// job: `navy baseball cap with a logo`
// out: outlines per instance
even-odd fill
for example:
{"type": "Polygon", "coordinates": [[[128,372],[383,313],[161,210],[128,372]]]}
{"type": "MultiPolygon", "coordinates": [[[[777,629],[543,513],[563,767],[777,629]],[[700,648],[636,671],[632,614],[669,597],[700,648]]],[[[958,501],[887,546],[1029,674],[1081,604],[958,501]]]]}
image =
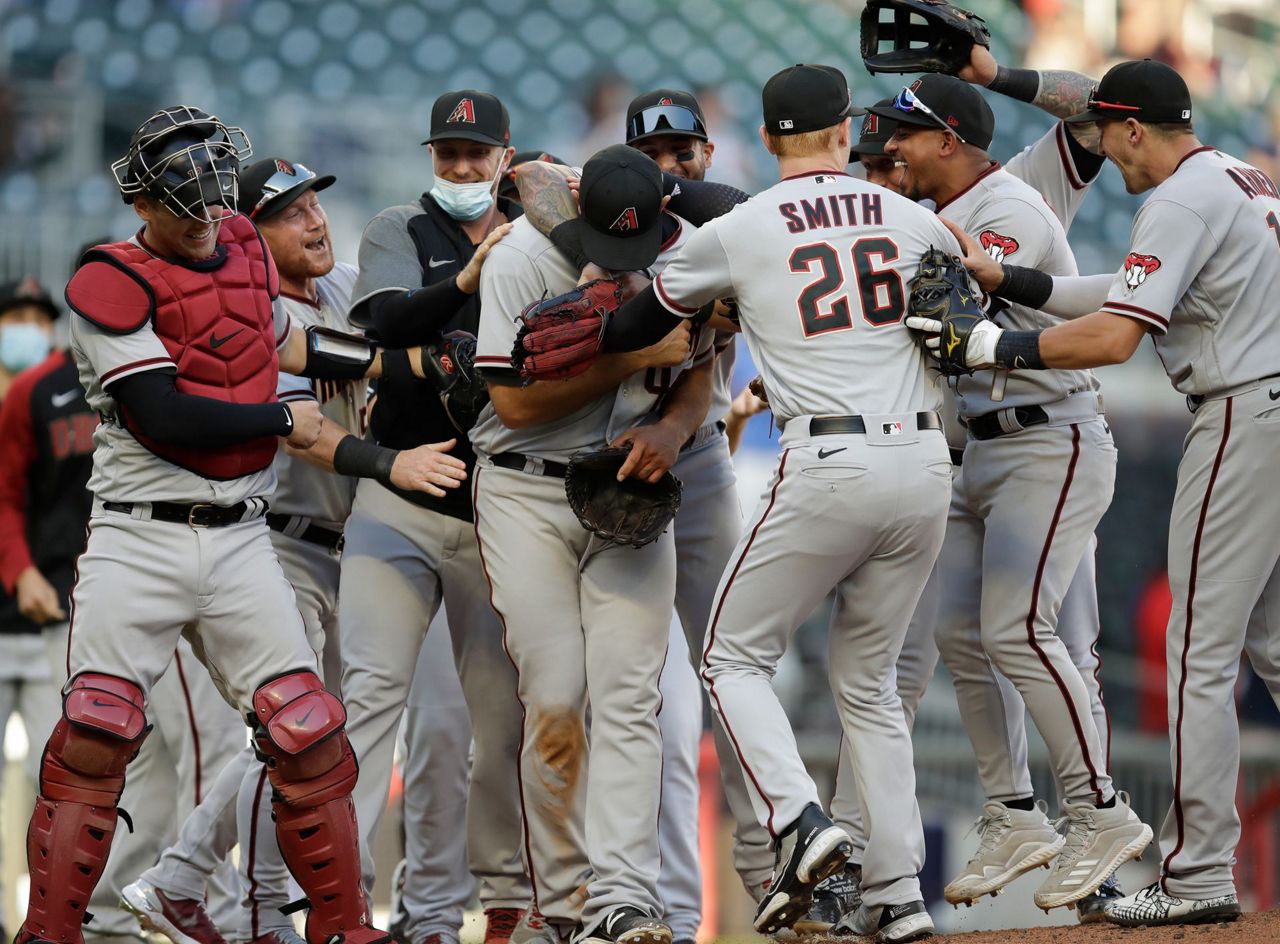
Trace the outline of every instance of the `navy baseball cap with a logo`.
{"type": "Polygon", "coordinates": [[[766,82],[762,94],[763,118],[766,131],[770,134],[781,136],[817,131],[841,123],[845,118],[863,114],[862,110],[853,107],[847,81],[841,70],[831,66],[811,64],[798,64],[779,71],[766,82]]]}
{"type": "Polygon", "coordinates": [[[982,94],[969,83],[949,75],[939,74],[927,74],[902,90],[888,105],[878,105],[870,109],[875,115],[895,121],[901,125],[950,131],[963,142],[984,150],[989,147],[995,130],[994,114],[982,94]]]}
{"type": "Polygon", "coordinates": [[[863,118],[858,139],[851,148],[850,161],[857,161],[861,155],[880,156],[885,155],[885,144],[893,135],[897,127],[897,121],[885,117],[873,110],[893,105],[893,98],[887,98],[878,102],[867,111],[863,118]]]}
{"type": "Polygon", "coordinates": [[[583,167],[579,191],[581,241],[584,254],[592,262],[606,269],[617,271],[645,269],[653,263],[661,249],[662,237],[661,213],[663,192],[662,172],[652,159],[630,146],[620,144],[605,148],[593,155],[583,167]]]}
{"type": "Polygon", "coordinates": [[[430,134],[422,143],[428,144],[445,139],[457,139],[472,140],[491,145],[506,147],[510,142],[509,117],[506,107],[497,97],[489,93],[468,89],[444,93],[436,100],[432,108],[430,134]]]}
{"type": "Polygon", "coordinates": [[[1091,94],[1085,111],[1065,119],[1070,123],[1076,123],[1133,118],[1144,123],[1190,124],[1192,120],[1192,103],[1190,93],[1185,81],[1176,70],[1164,63],[1149,59],[1126,61],[1111,68],[1091,94]]]}
{"type": "Polygon", "coordinates": [[[706,141],[708,137],[702,110],[696,98],[687,91],[672,89],[657,89],[642,94],[633,99],[627,109],[625,136],[626,143],[633,144],[642,139],[658,135],[683,135],[706,141]]]}

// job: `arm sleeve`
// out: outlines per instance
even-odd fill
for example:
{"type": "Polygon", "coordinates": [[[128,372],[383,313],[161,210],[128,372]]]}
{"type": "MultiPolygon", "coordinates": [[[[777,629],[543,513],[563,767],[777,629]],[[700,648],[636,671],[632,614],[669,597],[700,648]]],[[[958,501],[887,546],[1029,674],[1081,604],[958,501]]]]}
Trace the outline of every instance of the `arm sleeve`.
{"type": "Polygon", "coordinates": [[[446,323],[473,297],[457,288],[455,276],[426,287],[398,292],[384,291],[367,298],[362,308],[381,344],[390,348],[401,348],[428,343],[437,339],[446,323]]]}
{"type": "Polygon", "coordinates": [[[1173,310],[1207,260],[1217,250],[1217,242],[1200,216],[1186,206],[1167,200],[1148,201],[1134,219],[1129,252],[1120,271],[1115,274],[1107,299],[1100,310],[1142,321],[1161,334],[1167,330],[1173,310]]]}
{"type": "Polygon", "coordinates": [[[0,409],[0,441],[5,445],[0,451],[0,581],[10,595],[14,593],[17,577],[33,562],[26,536],[26,509],[28,476],[35,453],[35,447],[30,406],[30,387],[21,377],[13,384],[0,409]]]}
{"type": "Polygon", "coordinates": [[[481,308],[475,363],[487,379],[497,382],[519,383],[511,363],[512,352],[518,330],[517,319],[526,306],[542,297],[547,290],[543,277],[527,254],[516,248],[500,243],[494,246],[481,272],[480,292],[481,308]]]}
{"type": "Polygon", "coordinates": [[[1041,193],[1049,206],[1065,228],[1069,228],[1092,184],[1097,178],[1105,161],[1101,156],[1092,154],[1079,145],[1060,120],[1036,142],[1013,157],[1006,165],[1005,169],[1041,193]]]}
{"type": "Polygon", "coordinates": [[[667,209],[697,226],[702,226],[711,220],[724,215],[738,205],[750,199],[750,194],[725,184],[703,181],[691,181],[664,173],[664,192],[672,196],[667,209]]]}
{"type": "Polygon", "coordinates": [[[359,251],[359,273],[352,294],[351,320],[354,325],[365,328],[374,327],[367,303],[376,295],[386,292],[394,293],[407,292],[421,287],[423,283],[422,263],[419,259],[412,239],[404,223],[384,213],[377,216],[368,224],[362,236],[359,251]]]}
{"type": "Polygon", "coordinates": [[[292,430],[292,420],[286,405],[281,403],[251,404],[232,403],[179,392],[176,388],[176,372],[165,370],[135,374],[114,383],[111,393],[124,410],[129,420],[141,433],[162,444],[191,448],[217,449],[264,436],[286,436],[292,430]]]}

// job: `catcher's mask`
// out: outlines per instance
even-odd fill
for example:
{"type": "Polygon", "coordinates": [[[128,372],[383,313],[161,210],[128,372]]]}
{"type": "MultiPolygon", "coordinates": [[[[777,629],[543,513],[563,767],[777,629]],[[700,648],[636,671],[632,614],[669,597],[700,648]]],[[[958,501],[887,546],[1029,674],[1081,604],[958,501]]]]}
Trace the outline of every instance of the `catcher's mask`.
{"type": "Polygon", "coordinates": [[[216,117],[192,106],[175,106],[162,109],[151,116],[132,134],[127,154],[112,164],[111,169],[125,203],[131,205],[138,194],[154,198],[176,215],[207,222],[215,221],[207,209],[219,204],[234,213],[238,204],[238,176],[240,163],[253,154],[248,137],[240,128],[227,126],[216,117]]]}

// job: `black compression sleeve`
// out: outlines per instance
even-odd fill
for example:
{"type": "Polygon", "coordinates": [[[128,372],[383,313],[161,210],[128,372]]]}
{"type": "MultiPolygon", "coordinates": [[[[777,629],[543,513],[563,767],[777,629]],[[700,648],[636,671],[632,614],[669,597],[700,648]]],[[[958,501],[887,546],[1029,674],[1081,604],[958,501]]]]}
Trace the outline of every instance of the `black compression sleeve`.
{"type": "Polygon", "coordinates": [[[995,366],[1012,369],[1045,369],[1045,365],[1041,357],[1039,343],[1041,331],[1015,331],[1005,330],[997,340],[995,352],[995,366]]]}
{"type": "Polygon", "coordinates": [[[110,385],[110,393],[121,406],[131,425],[147,437],[161,444],[191,448],[217,449],[265,436],[287,436],[292,430],[292,418],[284,403],[249,404],[233,403],[179,392],[176,388],[176,373],[167,370],[145,372],[124,378],[110,385]]]}
{"type": "Polygon", "coordinates": [[[604,332],[601,349],[607,352],[622,352],[642,349],[658,342],[673,330],[684,319],[671,313],[659,301],[651,284],[620,307],[610,320],[604,332]]]}
{"type": "Polygon", "coordinates": [[[751,196],[745,192],[727,185],[713,182],[688,180],[664,173],[664,193],[671,194],[668,209],[696,226],[700,226],[711,220],[724,215],[739,204],[747,201],[751,196]]]}
{"type": "Polygon", "coordinates": [[[996,76],[987,87],[993,91],[1024,102],[1033,102],[1039,90],[1040,76],[1036,70],[1028,69],[1011,69],[998,65],[996,76]]]}
{"type": "Polygon", "coordinates": [[[434,340],[442,332],[447,321],[473,297],[457,287],[455,277],[423,288],[402,292],[383,292],[367,300],[368,316],[382,344],[391,347],[409,347],[434,340]]]}
{"type": "Polygon", "coordinates": [[[1081,181],[1087,183],[1095,179],[1099,174],[1105,163],[1105,157],[1091,152],[1083,147],[1070,130],[1071,126],[1067,126],[1064,130],[1070,154],[1070,158],[1081,181]]]}
{"type": "Polygon", "coordinates": [[[583,249],[579,219],[575,218],[558,224],[551,232],[549,238],[569,263],[580,271],[588,265],[590,260],[586,256],[583,249]]]}
{"type": "Polygon", "coordinates": [[[1003,283],[992,293],[1006,300],[1035,309],[1042,308],[1052,293],[1053,285],[1052,276],[1039,270],[1005,263],[1001,265],[1005,277],[1003,283]]]}
{"type": "Polygon", "coordinates": [[[385,485],[391,485],[391,469],[399,452],[349,434],[340,441],[335,449],[333,459],[334,469],[337,474],[365,478],[373,478],[385,485]]]}

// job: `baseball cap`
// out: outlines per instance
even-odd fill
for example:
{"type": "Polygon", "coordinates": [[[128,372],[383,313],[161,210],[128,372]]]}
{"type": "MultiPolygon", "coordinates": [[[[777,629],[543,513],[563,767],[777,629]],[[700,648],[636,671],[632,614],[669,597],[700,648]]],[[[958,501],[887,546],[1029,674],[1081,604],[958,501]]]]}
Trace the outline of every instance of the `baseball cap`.
{"type": "Polygon", "coordinates": [[[650,266],[658,255],[662,243],[661,204],[663,193],[662,173],[655,161],[628,145],[620,144],[604,148],[592,156],[583,167],[579,191],[580,227],[583,252],[589,260],[609,270],[638,270],[650,266]]]}
{"type": "Polygon", "coordinates": [[[851,148],[850,161],[855,161],[862,155],[885,155],[884,145],[893,135],[897,127],[897,121],[880,115],[874,109],[892,106],[893,97],[880,100],[865,113],[861,126],[858,139],[851,148]]]}
{"type": "Polygon", "coordinates": [[[1148,123],[1190,123],[1192,119],[1192,103],[1189,89],[1180,74],[1167,64],[1149,59],[1125,61],[1111,68],[1090,95],[1085,111],[1064,120],[1073,123],[1132,118],[1148,123]]]}
{"type": "Polygon", "coordinates": [[[982,94],[968,82],[943,74],[927,74],[903,89],[888,106],[874,105],[872,112],[883,118],[888,118],[902,125],[952,131],[962,142],[987,150],[994,134],[994,114],[982,94]]]}
{"type": "Polygon", "coordinates": [[[307,190],[321,191],[334,183],[336,179],[333,175],[320,176],[302,164],[293,163],[280,158],[268,158],[254,163],[240,173],[240,205],[243,213],[253,220],[262,221],[282,211],[307,190]]]}
{"type": "Polygon", "coordinates": [[[51,297],[33,276],[26,276],[21,279],[0,284],[0,315],[20,307],[31,305],[41,309],[52,319],[57,319],[61,311],[54,303],[51,297]]]}
{"type": "Polygon", "coordinates": [[[627,109],[625,137],[626,143],[630,144],[648,137],[665,134],[681,134],[707,141],[704,115],[696,98],[687,91],[672,89],[657,89],[642,94],[633,99],[627,109]]]}
{"type": "Polygon", "coordinates": [[[564,161],[550,153],[539,150],[523,150],[515,153],[499,185],[497,196],[515,201],[519,201],[519,194],[515,181],[515,172],[520,165],[531,161],[540,161],[552,164],[565,165],[564,161]]]}
{"type": "Polygon", "coordinates": [[[811,64],[796,64],[775,74],[765,84],[762,95],[764,124],[767,132],[774,135],[789,135],[815,131],[835,125],[852,115],[862,115],[862,110],[853,108],[847,81],[840,70],[831,66],[811,64]]]}
{"type": "Polygon", "coordinates": [[[422,144],[429,144],[442,139],[465,139],[506,148],[510,139],[508,111],[502,102],[493,94],[469,89],[443,93],[432,106],[430,135],[422,144]]]}

